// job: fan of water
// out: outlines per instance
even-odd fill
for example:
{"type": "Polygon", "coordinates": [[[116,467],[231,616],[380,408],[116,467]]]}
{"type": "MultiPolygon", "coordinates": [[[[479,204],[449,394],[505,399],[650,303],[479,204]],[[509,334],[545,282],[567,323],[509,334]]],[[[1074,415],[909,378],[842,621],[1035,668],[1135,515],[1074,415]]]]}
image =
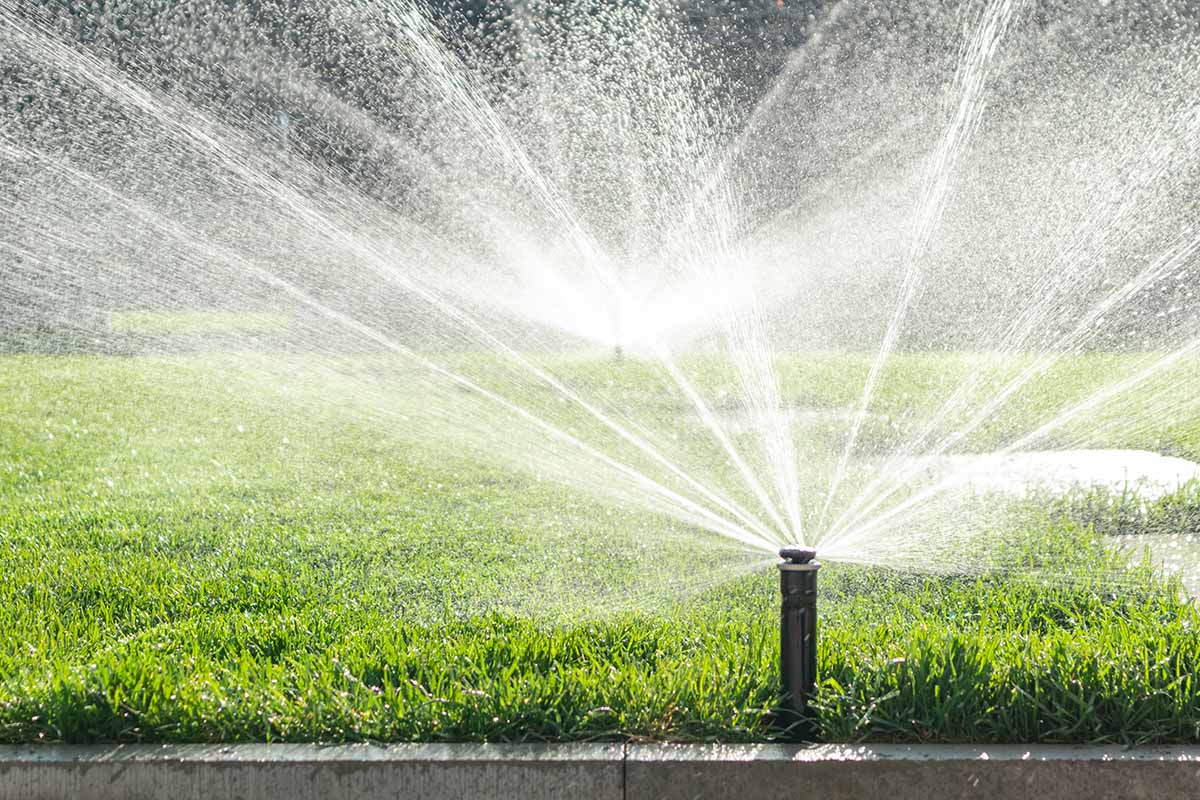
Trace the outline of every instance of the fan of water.
{"type": "Polygon", "coordinates": [[[792,541],[817,545],[823,558],[972,569],[981,550],[963,545],[990,525],[959,513],[965,491],[1006,491],[1066,474],[1095,485],[1145,478],[1164,491],[1196,476],[1191,464],[1110,450],[1127,446],[1190,454],[1176,436],[1200,417],[1200,167],[1200,24],[1187,3],[1109,3],[1077,10],[1026,0],[949,3],[750,3],[740,6],[525,1],[465,14],[408,0],[303,4],[230,0],[40,4],[0,0],[0,305],[7,348],[179,352],[244,390],[278,395],[281,414],[315,403],[337,404],[435,447],[453,448],[728,537],[757,553],[792,541]],[[792,49],[759,53],[731,28],[753,11],[757,25],[792,24],[792,49]],[[152,335],[146,328],[189,327],[190,335],[152,335]]]}

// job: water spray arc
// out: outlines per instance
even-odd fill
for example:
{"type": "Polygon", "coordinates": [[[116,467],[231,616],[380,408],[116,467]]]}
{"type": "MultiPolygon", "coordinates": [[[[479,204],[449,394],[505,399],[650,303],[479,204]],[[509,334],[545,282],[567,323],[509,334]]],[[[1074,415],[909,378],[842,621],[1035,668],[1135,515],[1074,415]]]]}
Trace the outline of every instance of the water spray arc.
{"type": "Polygon", "coordinates": [[[809,702],[815,696],[817,668],[817,574],[821,565],[816,559],[815,548],[794,545],[782,548],[778,553],[783,560],[779,563],[781,596],[780,640],[781,646],[780,674],[783,700],[780,719],[794,723],[798,716],[806,715],[809,702]]]}
{"type": "MultiPolygon", "coordinates": [[[[0,244],[0,348],[132,349],[150,355],[214,352],[193,365],[211,375],[247,376],[257,391],[280,391],[280,417],[325,408],[385,427],[400,440],[568,486],[600,501],[714,533],[749,550],[756,568],[785,542],[817,543],[824,561],[970,572],[991,569],[991,513],[955,465],[989,447],[1003,464],[1033,447],[1097,446],[1137,438],[1198,413],[1200,226],[1187,202],[1200,180],[1200,35],[1164,16],[1161,47],[1111,17],[1064,12],[1044,28],[1028,0],[976,0],[902,13],[855,0],[835,3],[766,95],[746,98],[707,54],[725,51],[643,4],[616,3],[603,14],[542,15],[540,4],[521,4],[517,64],[505,35],[470,56],[412,0],[325,1],[286,31],[256,3],[217,4],[195,23],[166,14],[133,38],[103,19],[95,41],[75,41],[75,10],[0,0],[0,108],[14,124],[1,126],[0,244]],[[244,315],[288,321],[264,335],[225,322],[191,333],[189,319],[244,315]],[[167,329],[123,332],[114,320],[147,311],[167,329]],[[884,50],[841,47],[895,29],[884,50]],[[322,55],[342,35],[353,39],[334,60],[322,55]],[[1094,42],[1122,45],[1098,60],[1094,42]],[[602,345],[613,363],[590,364],[602,345]]],[[[782,682],[788,705],[803,712],[816,690],[816,553],[798,545],[780,550],[782,682]]]]}

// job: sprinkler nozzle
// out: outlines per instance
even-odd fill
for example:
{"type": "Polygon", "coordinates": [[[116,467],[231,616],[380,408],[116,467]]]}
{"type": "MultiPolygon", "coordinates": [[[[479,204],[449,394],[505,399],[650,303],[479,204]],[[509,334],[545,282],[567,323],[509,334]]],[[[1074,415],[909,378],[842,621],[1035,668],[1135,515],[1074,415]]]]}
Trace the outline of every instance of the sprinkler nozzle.
{"type": "Polygon", "coordinates": [[[815,559],[816,553],[815,548],[798,545],[789,545],[779,549],[779,554],[786,562],[794,564],[806,564],[811,562],[815,559]]]}

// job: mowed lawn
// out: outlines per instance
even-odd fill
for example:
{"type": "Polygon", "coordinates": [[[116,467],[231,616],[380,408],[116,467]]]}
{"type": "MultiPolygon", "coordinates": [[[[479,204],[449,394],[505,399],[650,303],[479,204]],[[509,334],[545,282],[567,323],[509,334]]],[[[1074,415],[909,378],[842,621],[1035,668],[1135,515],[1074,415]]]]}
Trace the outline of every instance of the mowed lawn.
{"type": "MultiPolygon", "coordinates": [[[[344,410],[261,397],[188,358],[0,356],[0,741],[380,741],[652,739],[755,741],[787,737],[766,724],[778,693],[777,576],[769,561],[677,523],[606,504],[534,477],[421,446],[344,410]]],[[[1200,740],[1200,616],[1172,583],[1121,563],[1095,545],[1091,523],[1128,518],[1102,508],[1091,517],[1046,508],[1003,537],[1015,568],[1005,575],[932,577],[827,565],[822,572],[820,695],[815,711],[821,737],[830,741],[1131,742],[1200,740]]],[[[829,406],[847,403],[845,371],[828,362],[812,375],[786,373],[786,391],[829,406]]],[[[1138,430],[1141,445],[1197,457],[1200,425],[1138,430]]],[[[880,403],[901,403],[937,372],[937,356],[902,364],[880,403]]],[[[1187,530],[1200,503],[1190,494],[1153,507],[1147,524],[1187,530]]]]}

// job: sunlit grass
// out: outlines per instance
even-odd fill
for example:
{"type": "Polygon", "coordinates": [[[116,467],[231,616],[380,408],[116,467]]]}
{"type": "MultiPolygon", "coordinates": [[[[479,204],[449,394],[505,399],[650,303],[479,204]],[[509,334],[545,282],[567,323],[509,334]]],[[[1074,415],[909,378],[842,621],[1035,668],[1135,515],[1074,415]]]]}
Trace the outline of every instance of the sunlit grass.
{"type": "MultiPolygon", "coordinates": [[[[0,360],[0,735],[3,741],[253,741],[667,739],[760,741],[777,736],[766,724],[778,691],[776,578],[773,567],[716,539],[650,515],[620,510],[535,478],[426,449],[334,409],[281,410],[178,360],[11,357],[0,360]]],[[[1139,518],[1159,532],[1196,526],[1195,499],[1180,495],[1138,511],[1098,498],[1032,511],[1003,538],[996,558],[1012,568],[994,574],[927,577],[829,565],[822,572],[819,732],[827,740],[1135,742],[1200,741],[1200,617],[1174,586],[1101,550],[1094,533],[1127,533],[1139,518]]]]}
{"type": "Polygon", "coordinates": [[[109,316],[109,324],[112,331],[120,333],[161,334],[188,334],[238,332],[264,332],[284,330],[289,323],[288,315],[264,312],[176,311],[172,312],[158,311],[127,311],[123,312],[112,312],[109,316]]]}

